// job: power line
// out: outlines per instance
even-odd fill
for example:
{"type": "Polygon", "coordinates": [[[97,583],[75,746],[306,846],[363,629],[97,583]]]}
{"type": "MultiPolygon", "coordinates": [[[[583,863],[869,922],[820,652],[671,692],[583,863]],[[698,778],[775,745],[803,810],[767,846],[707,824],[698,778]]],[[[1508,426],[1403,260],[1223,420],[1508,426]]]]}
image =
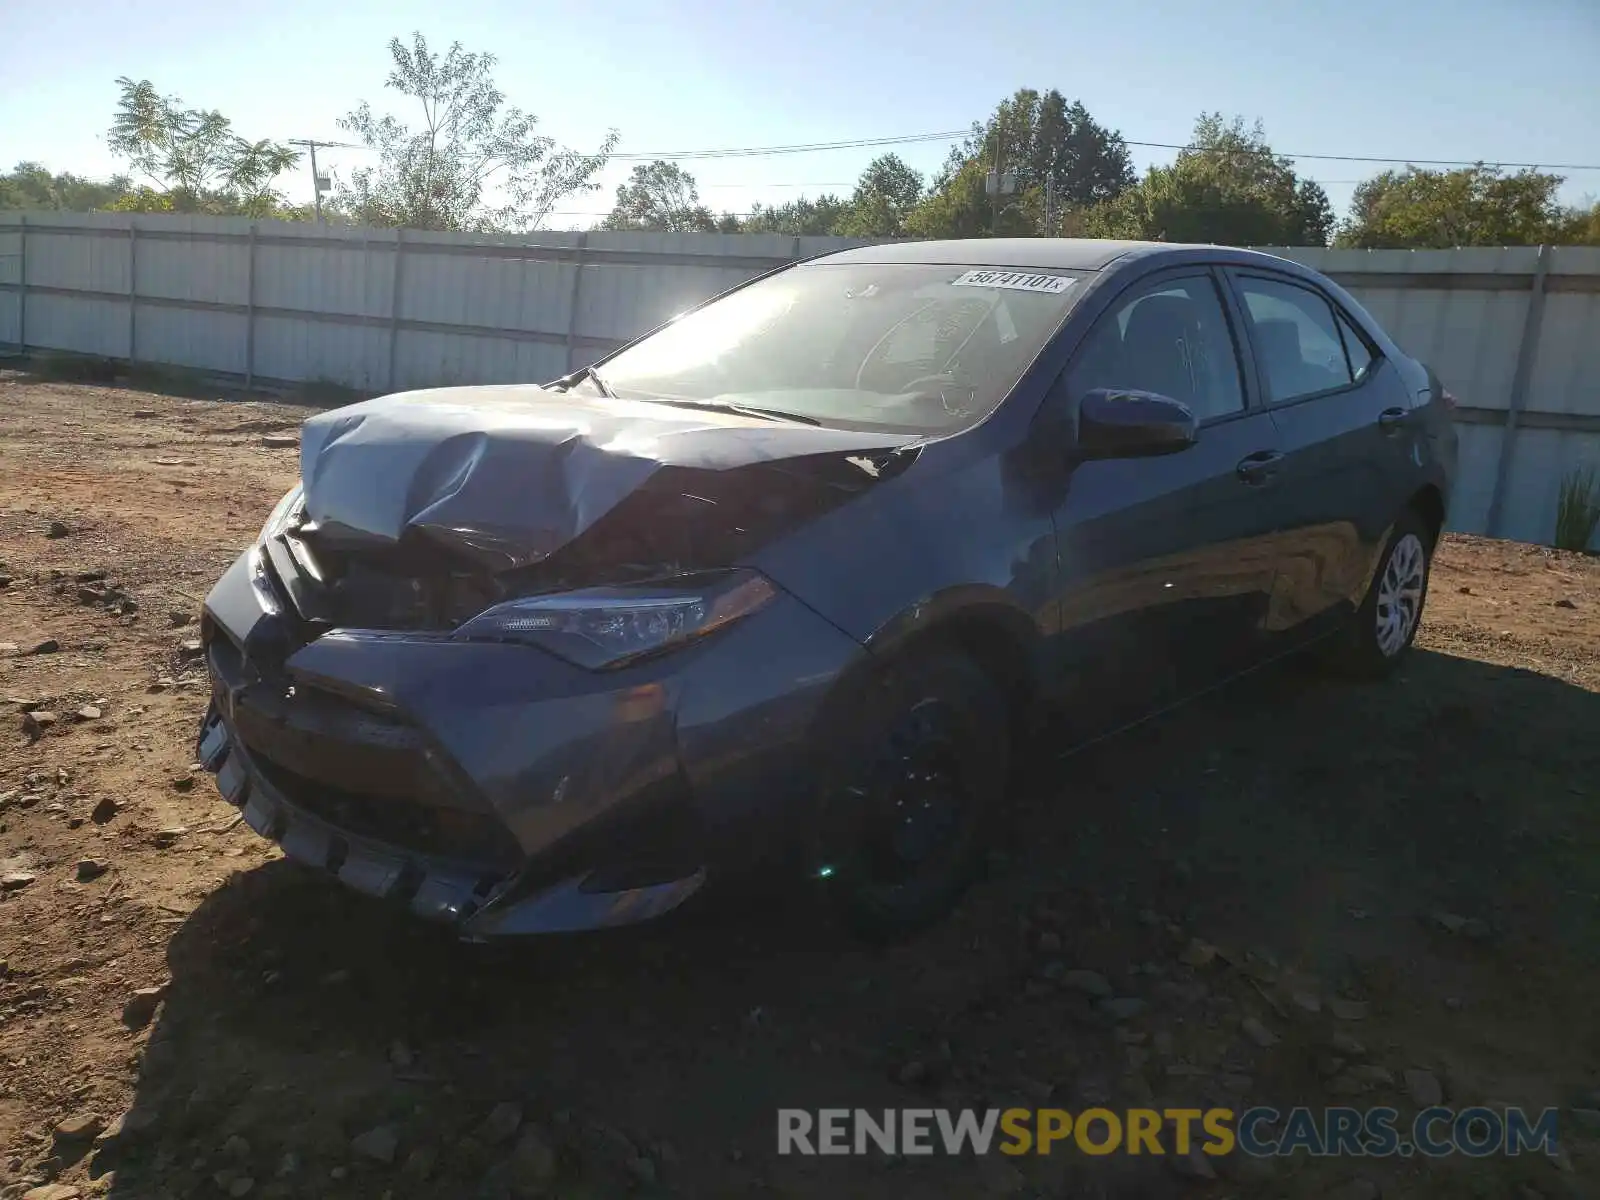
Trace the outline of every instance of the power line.
{"type": "Polygon", "coordinates": [[[892,145],[955,139],[970,134],[970,129],[874,138],[848,139],[839,141],[765,146],[691,150],[639,152],[608,155],[609,159],[623,161],[662,159],[700,159],[730,157],[757,157],[892,145]]]}
{"type": "MultiPolygon", "coordinates": [[[[697,160],[742,157],[763,157],[952,140],[972,134],[971,128],[885,137],[852,139],[824,142],[686,150],[636,152],[608,155],[608,159],[618,161],[669,159],[697,160]]],[[[1404,163],[1422,166],[1473,166],[1482,163],[1506,168],[1572,171],[1600,171],[1600,164],[1544,163],[1485,158],[1454,160],[1399,156],[1341,155],[1270,150],[1261,152],[1278,157],[1324,161],[1377,163],[1381,164],[1404,163]]],[[[1123,138],[1124,145],[1142,148],[1197,152],[1216,149],[1192,144],[1146,141],[1123,138]]],[[[1251,151],[1226,150],[1231,154],[1251,151]]]]}

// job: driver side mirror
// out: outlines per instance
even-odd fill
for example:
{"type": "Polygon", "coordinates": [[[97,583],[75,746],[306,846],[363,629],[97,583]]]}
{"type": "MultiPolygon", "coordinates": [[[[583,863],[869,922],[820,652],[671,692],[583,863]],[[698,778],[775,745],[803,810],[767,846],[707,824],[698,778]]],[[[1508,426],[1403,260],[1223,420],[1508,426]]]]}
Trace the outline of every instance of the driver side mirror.
{"type": "Polygon", "coordinates": [[[1181,451],[1195,444],[1198,438],[1198,422],[1187,404],[1162,394],[1122,389],[1102,389],[1090,390],[1081,397],[1078,408],[1077,450],[1080,457],[1087,459],[1115,459],[1163,455],[1181,451]]]}

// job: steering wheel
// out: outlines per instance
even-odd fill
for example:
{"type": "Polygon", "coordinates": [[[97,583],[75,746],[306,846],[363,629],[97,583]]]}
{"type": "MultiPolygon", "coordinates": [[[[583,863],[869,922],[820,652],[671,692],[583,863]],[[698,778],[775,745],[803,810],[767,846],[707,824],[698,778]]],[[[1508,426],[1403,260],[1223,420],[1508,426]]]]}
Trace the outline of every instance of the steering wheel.
{"type": "Polygon", "coordinates": [[[955,378],[947,372],[942,372],[918,377],[910,381],[898,389],[900,395],[916,391],[924,385],[931,384],[941,391],[946,386],[958,384],[955,378]]]}
{"type": "Polygon", "coordinates": [[[944,372],[918,377],[910,381],[899,389],[899,394],[918,394],[932,398],[937,398],[945,412],[951,416],[962,416],[966,409],[952,406],[946,392],[947,388],[955,388],[965,392],[969,401],[975,397],[975,389],[960,383],[949,372],[944,372]]]}

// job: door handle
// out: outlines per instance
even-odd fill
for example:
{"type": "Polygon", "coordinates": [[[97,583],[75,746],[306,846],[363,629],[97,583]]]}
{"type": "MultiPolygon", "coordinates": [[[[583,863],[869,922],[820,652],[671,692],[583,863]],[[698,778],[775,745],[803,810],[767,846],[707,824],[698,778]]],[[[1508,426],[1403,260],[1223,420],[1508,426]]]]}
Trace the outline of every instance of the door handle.
{"type": "Polygon", "coordinates": [[[1285,456],[1279,451],[1264,450],[1252,453],[1238,463],[1236,469],[1237,476],[1248,485],[1258,486],[1267,482],[1276,475],[1285,456]]]}
{"type": "Polygon", "coordinates": [[[1409,424],[1409,411],[1398,407],[1390,407],[1379,414],[1378,423],[1383,432],[1390,434],[1397,433],[1409,424]]]}

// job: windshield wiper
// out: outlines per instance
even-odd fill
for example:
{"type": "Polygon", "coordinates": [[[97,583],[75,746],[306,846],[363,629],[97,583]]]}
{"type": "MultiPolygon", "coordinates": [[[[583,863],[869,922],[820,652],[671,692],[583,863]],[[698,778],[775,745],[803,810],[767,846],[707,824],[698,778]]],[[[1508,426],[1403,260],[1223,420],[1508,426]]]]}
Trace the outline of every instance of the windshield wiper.
{"type": "Polygon", "coordinates": [[[693,400],[683,398],[651,397],[653,402],[695,408],[778,421],[783,421],[821,427],[822,422],[812,416],[775,409],[726,402],[693,400]]]}
{"type": "Polygon", "coordinates": [[[586,366],[564,378],[563,383],[563,392],[569,390],[584,378],[588,379],[604,397],[611,399],[619,398],[593,366],[586,366]]]}

